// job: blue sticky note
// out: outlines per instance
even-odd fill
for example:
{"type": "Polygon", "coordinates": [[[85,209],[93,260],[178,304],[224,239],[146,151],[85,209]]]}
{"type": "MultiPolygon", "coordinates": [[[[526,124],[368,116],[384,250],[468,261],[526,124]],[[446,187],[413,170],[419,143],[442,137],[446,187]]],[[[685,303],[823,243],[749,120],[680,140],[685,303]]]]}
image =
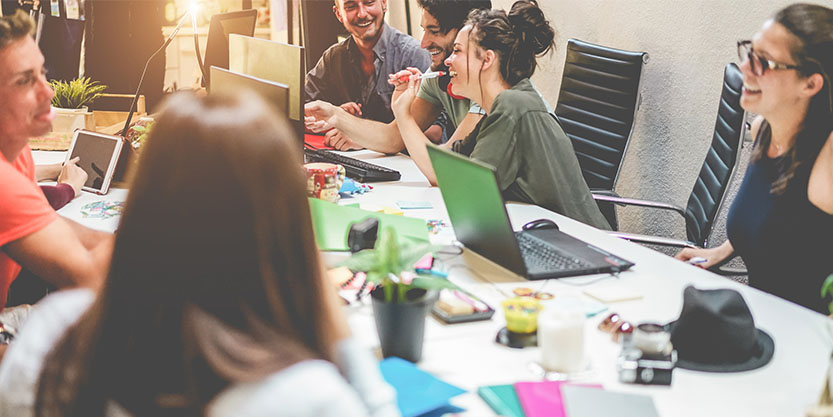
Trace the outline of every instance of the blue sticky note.
{"type": "Polygon", "coordinates": [[[432,209],[433,205],[427,201],[415,201],[397,200],[397,204],[399,208],[404,210],[407,209],[432,209]]]}
{"type": "Polygon", "coordinates": [[[416,417],[439,409],[448,410],[451,406],[448,402],[451,398],[467,391],[449,384],[418,368],[412,363],[397,357],[392,357],[384,360],[380,363],[380,370],[384,378],[397,391],[397,405],[403,417],[416,417]]]}

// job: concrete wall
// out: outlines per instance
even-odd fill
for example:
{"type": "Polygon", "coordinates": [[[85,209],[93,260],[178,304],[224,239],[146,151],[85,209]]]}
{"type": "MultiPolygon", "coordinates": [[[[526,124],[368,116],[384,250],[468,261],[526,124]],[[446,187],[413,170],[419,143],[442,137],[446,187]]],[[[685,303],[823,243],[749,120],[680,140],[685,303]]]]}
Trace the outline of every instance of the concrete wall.
{"type": "MultiPolygon", "coordinates": [[[[637,115],[632,139],[616,189],[621,195],[670,202],[684,207],[709,146],[714,128],[724,64],[736,60],[736,40],[751,38],[765,20],[791,1],[783,0],[747,0],[736,2],[721,0],[539,0],[540,5],[558,32],[558,51],[540,60],[540,66],[533,78],[536,85],[551,104],[557,102],[567,39],[576,38],[621,49],[647,51],[651,57],[643,72],[642,104],[637,115]]],[[[684,221],[674,213],[659,213],[636,209],[619,209],[621,230],[684,238],[684,221]]],[[[494,7],[508,9],[515,0],[493,0],[494,7]]],[[[829,0],[814,3],[832,5],[829,0]]]]}

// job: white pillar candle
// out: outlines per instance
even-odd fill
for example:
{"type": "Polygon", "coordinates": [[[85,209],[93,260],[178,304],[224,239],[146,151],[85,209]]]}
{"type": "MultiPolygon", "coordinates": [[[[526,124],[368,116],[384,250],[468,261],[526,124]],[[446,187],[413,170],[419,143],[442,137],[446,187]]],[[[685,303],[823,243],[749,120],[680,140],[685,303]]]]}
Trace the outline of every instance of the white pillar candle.
{"type": "Polygon", "coordinates": [[[584,364],[584,327],[585,315],[583,311],[572,306],[554,304],[544,308],[538,317],[538,328],[537,339],[541,354],[541,366],[549,371],[568,373],[581,371],[584,364]]]}

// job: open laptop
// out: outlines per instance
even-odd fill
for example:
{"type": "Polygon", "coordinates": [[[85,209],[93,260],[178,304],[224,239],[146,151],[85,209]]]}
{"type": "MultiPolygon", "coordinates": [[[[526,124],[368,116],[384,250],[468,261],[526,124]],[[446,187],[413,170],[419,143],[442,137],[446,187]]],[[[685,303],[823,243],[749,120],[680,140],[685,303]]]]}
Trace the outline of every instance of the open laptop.
{"type": "Polygon", "coordinates": [[[629,269],[634,264],[604,250],[573,237],[554,228],[543,228],[513,232],[497,182],[493,167],[429,144],[428,151],[449,216],[457,238],[467,248],[517,274],[528,279],[543,279],[602,273],[613,273],[629,269]]]}

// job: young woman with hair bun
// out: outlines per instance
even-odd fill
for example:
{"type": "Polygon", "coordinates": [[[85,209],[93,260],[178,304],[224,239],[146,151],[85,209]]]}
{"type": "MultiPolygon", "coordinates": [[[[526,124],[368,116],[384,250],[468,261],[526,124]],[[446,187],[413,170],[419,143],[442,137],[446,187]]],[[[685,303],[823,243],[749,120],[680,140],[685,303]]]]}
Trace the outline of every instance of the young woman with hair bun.
{"type": "MultiPolygon", "coordinates": [[[[467,138],[452,145],[454,150],[495,167],[499,187],[505,199],[535,204],[596,227],[608,229],[609,225],[600,212],[582,176],[572,144],[529,81],[537,66],[537,58],[553,50],[555,32],[536,3],[529,1],[517,1],[507,14],[504,10],[475,10],[470,13],[466,25],[457,34],[452,55],[445,61],[452,76],[451,90],[453,94],[468,98],[477,103],[486,111],[486,115],[467,138]]],[[[404,141],[411,156],[431,183],[437,183],[424,143],[417,134],[417,126],[410,114],[410,106],[419,82],[413,79],[408,88],[392,106],[404,141]]]]}

